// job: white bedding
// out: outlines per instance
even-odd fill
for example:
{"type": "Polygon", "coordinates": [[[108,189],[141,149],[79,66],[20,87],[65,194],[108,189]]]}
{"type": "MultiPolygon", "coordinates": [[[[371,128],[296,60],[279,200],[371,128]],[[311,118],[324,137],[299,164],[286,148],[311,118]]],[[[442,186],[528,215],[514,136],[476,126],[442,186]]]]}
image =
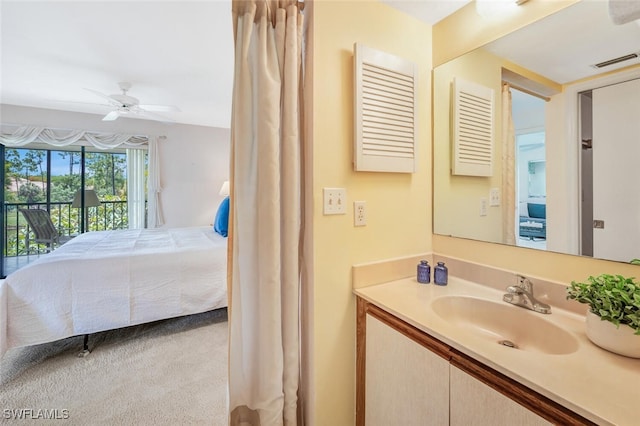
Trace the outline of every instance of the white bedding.
{"type": "Polygon", "coordinates": [[[214,232],[211,227],[127,230],[89,232],[82,234],[50,253],[8,276],[0,285],[0,356],[10,348],[42,343],[73,336],[129,326],[162,319],[203,312],[227,306],[226,277],[226,239],[214,232]]]}

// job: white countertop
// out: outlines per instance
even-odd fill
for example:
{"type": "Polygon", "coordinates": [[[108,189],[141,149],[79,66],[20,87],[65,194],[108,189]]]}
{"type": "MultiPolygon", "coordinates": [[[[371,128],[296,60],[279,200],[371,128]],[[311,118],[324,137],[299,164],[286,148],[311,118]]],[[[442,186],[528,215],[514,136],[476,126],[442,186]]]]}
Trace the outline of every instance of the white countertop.
{"type": "Polygon", "coordinates": [[[640,359],[628,358],[611,353],[596,346],[589,341],[584,330],[585,320],[583,316],[552,306],[552,313],[547,316],[502,302],[502,297],[504,293],[488,287],[450,276],[448,285],[419,284],[414,277],[353,290],[355,294],[443,342],[598,424],[623,426],[640,425],[640,359]],[[505,347],[443,319],[431,310],[430,301],[444,295],[466,295],[490,300],[520,309],[551,322],[572,334],[578,340],[578,349],[570,354],[554,355],[505,347]]]}

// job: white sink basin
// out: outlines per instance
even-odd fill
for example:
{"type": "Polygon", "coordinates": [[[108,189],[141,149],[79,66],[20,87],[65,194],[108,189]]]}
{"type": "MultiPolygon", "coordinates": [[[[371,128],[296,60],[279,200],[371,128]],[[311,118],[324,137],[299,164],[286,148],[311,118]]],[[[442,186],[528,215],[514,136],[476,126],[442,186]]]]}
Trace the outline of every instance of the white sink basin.
{"type": "Polygon", "coordinates": [[[568,354],[574,352],[578,349],[578,340],[570,333],[552,323],[553,313],[549,315],[538,313],[500,301],[496,302],[489,300],[466,296],[443,296],[433,300],[430,307],[437,315],[451,324],[457,325],[468,332],[506,346],[514,345],[514,350],[522,350],[548,354],[568,354]]]}

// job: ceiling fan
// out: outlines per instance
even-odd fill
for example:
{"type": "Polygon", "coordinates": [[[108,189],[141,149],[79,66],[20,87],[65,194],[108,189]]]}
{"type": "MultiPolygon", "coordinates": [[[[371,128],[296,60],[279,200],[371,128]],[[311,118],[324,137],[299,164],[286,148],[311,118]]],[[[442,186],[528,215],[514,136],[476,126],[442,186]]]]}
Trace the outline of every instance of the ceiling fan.
{"type": "Polygon", "coordinates": [[[146,118],[167,123],[173,123],[174,121],[167,117],[157,114],[157,112],[178,112],[181,110],[177,107],[172,105],[158,105],[140,104],[138,99],[126,93],[131,89],[132,84],[128,82],[119,82],[118,84],[122,92],[121,94],[116,94],[108,95],[92,89],[84,88],[88,91],[106,100],[114,109],[103,117],[101,121],[112,121],[122,116],[137,116],[141,118],[146,118]]]}

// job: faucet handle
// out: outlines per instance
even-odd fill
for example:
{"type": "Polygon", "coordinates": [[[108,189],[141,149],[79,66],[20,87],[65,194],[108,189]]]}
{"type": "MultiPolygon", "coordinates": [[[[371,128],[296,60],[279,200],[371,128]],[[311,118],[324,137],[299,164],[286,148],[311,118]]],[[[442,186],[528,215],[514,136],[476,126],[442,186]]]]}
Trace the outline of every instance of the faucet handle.
{"type": "Polygon", "coordinates": [[[507,291],[510,295],[513,294],[522,294],[524,293],[524,289],[518,285],[514,285],[507,287],[507,291]]]}
{"type": "Polygon", "coordinates": [[[551,314],[551,307],[547,304],[536,300],[533,294],[533,283],[526,277],[520,274],[516,274],[518,284],[507,287],[507,292],[509,293],[503,295],[503,301],[514,304],[518,306],[524,307],[540,313],[547,314],[551,314]]]}
{"type": "Polygon", "coordinates": [[[517,280],[517,286],[530,293],[533,294],[533,285],[531,281],[526,277],[522,275],[518,274],[516,274],[517,280]]]}

